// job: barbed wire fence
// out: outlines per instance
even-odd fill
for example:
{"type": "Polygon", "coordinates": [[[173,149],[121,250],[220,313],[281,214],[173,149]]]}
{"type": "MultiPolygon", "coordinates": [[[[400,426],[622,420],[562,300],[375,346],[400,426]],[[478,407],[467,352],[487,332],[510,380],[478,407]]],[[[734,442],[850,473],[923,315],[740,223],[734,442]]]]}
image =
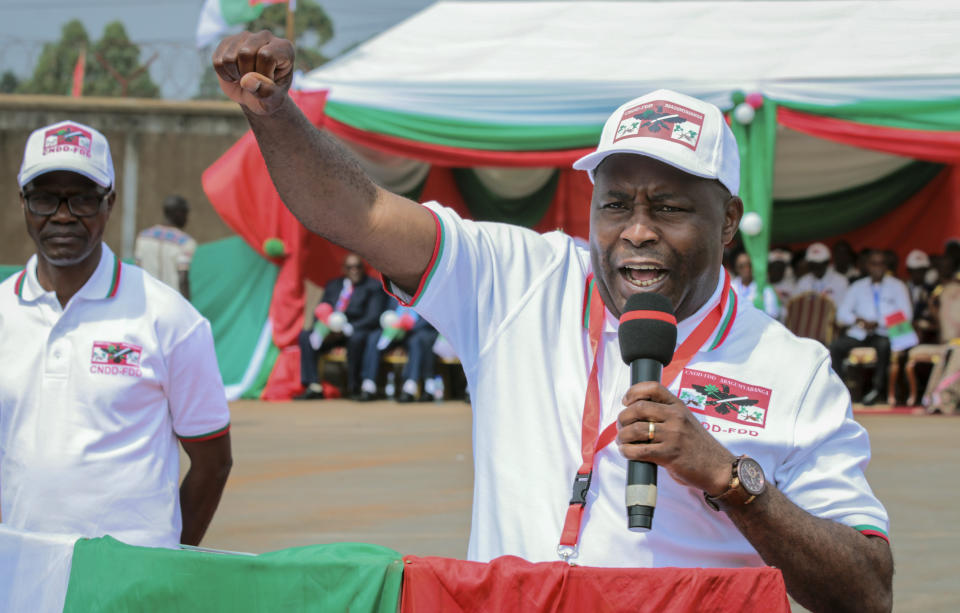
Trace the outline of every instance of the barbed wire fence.
{"type": "MultiPolygon", "coordinates": [[[[148,69],[151,78],[160,89],[162,97],[166,99],[185,100],[194,98],[201,94],[201,85],[207,72],[212,72],[210,60],[213,48],[198,49],[192,42],[168,40],[140,41],[131,40],[140,50],[140,62],[145,63],[151,59],[148,69]]],[[[57,42],[24,39],[6,36],[0,39],[0,73],[11,71],[21,82],[30,79],[41,55],[45,44],[57,42]]],[[[213,97],[208,86],[205,90],[207,97],[213,97]]]]}

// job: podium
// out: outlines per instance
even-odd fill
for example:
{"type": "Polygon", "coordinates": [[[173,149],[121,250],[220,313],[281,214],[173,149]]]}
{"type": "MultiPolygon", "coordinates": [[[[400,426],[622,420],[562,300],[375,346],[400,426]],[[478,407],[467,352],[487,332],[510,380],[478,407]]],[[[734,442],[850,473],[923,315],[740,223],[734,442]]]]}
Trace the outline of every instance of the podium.
{"type": "Polygon", "coordinates": [[[790,608],[782,575],[776,568],[607,568],[572,566],[562,562],[531,563],[513,556],[504,556],[487,563],[471,562],[445,558],[404,556],[404,573],[400,612],[407,613],[432,611],[481,612],[495,611],[501,613],[542,611],[556,613],[606,612],[615,613],[708,612],[717,613],[790,613],[790,608]]]}
{"type": "Polygon", "coordinates": [[[130,546],[109,537],[88,539],[20,532],[0,524],[0,613],[29,610],[73,613],[147,611],[154,613],[190,611],[219,612],[322,612],[337,611],[389,613],[480,612],[683,612],[687,611],[788,613],[790,609],[781,573],[773,568],[711,569],[699,568],[626,569],[573,566],[560,562],[532,563],[510,555],[485,563],[434,557],[405,556],[382,546],[358,543],[341,543],[291,548],[258,555],[188,549],[167,549],[130,546]]]}

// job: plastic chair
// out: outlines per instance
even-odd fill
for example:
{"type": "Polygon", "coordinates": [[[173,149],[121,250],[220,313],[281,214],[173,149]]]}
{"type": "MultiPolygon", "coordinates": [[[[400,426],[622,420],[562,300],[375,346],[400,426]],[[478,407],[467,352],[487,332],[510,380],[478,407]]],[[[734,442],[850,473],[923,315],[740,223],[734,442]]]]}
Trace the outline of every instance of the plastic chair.
{"type": "Polygon", "coordinates": [[[817,340],[828,347],[834,338],[835,334],[835,324],[836,306],[830,298],[815,292],[804,292],[792,297],[786,304],[786,318],[784,323],[788,329],[798,336],[817,340]]]}

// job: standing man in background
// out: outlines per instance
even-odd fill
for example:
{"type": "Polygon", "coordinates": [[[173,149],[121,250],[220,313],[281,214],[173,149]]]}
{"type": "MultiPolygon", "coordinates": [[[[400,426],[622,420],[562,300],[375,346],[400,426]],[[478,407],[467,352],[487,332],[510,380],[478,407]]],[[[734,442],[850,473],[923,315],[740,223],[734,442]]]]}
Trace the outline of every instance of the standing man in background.
{"type": "Polygon", "coordinates": [[[23,270],[0,284],[0,514],[4,523],[18,530],[96,537],[108,535],[133,545],[176,548],[179,544],[199,545],[216,510],[232,464],[228,411],[208,321],[176,292],[135,266],[124,264],[101,239],[115,201],[114,170],[108,142],[99,131],[76,122],[66,121],[35,130],[28,138],[18,179],[20,205],[36,251],[23,270]],[[181,484],[178,441],[191,462],[181,484]]]}
{"type": "Polygon", "coordinates": [[[189,270],[197,244],[195,240],[183,230],[186,226],[189,212],[189,205],[186,199],[178,195],[170,195],[163,200],[163,212],[165,223],[156,225],[141,232],[136,239],[135,248],[135,256],[137,265],[179,292],[190,301],[189,270]]]}

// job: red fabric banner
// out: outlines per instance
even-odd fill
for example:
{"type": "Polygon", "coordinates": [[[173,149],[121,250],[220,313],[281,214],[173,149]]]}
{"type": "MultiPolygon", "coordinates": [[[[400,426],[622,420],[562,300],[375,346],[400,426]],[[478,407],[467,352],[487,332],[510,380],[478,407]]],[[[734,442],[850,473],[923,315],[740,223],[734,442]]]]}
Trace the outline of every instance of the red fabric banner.
{"type": "Polygon", "coordinates": [[[896,209],[867,225],[833,239],[845,239],[857,250],[868,248],[893,249],[898,255],[902,264],[911,249],[920,249],[928,253],[941,253],[947,239],[960,237],[960,171],[956,165],[960,159],[960,132],[926,131],[887,127],[853,122],[811,114],[780,107],[778,111],[778,122],[787,127],[820,138],[867,149],[951,165],[921,190],[896,209]]]}
{"type": "MultiPolygon", "coordinates": [[[[542,219],[533,229],[542,233],[559,229],[573,236],[586,240],[589,236],[590,205],[593,187],[586,172],[566,168],[561,169],[554,197],[542,219]]],[[[430,170],[423,188],[420,200],[424,202],[434,200],[454,210],[462,217],[469,219],[473,218],[460,193],[450,169],[434,166],[430,170]]]]}
{"type": "Polygon", "coordinates": [[[913,130],[858,123],[796,111],[779,106],[777,118],[778,123],[794,130],[820,138],[867,149],[909,157],[917,159],[942,163],[954,164],[960,161],[960,133],[954,132],[913,130]]]}
{"type": "MultiPolygon", "coordinates": [[[[953,238],[960,238],[960,166],[951,166],[946,168],[922,189],[896,209],[867,225],[845,234],[832,237],[825,237],[821,240],[831,246],[840,239],[846,239],[857,252],[866,248],[891,249],[899,256],[900,266],[899,274],[905,273],[905,258],[912,249],[919,249],[929,254],[942,253],[947,240],[953,238]]],[[[805,248],[808,243],[790,245],[792,249],[805,248]]]]}
{"type": "Polygon", "coordinates": [[[361,130],[327,117],[324,121],[324,127],[340,138],[391,154],[421,160],[438,166],[455,167],[490,166],[513,167],[570,167],[575,160],[593,151],[594,148],[547,151],[526,151],[522,152],[477,150],[452,147],[412,141],[389,135],[368,132],[361,130]]]}
{"type": "Polygon", "coordinates": [[[71,96],[77,98],[82,96],[83,87],[85,75],[86,51],[85,47],[81,47],[72,75],[72,81],[71,96]]]}
{"type": "Polygon", "coordinates": [[[632,569],[571,566],[562,562],[531,563],[514,556],[506,556],[484,563],[434,557],[405,556],[404,575],[400,609],[401,613],[428,611],[487,612],[528,612],[541,611],[579,613],[584,611],[646,613],[672,612],[789,613],[790,608],[783,579],[779,570],[770,567],[729,569],[678,568],[632,569]]]}

